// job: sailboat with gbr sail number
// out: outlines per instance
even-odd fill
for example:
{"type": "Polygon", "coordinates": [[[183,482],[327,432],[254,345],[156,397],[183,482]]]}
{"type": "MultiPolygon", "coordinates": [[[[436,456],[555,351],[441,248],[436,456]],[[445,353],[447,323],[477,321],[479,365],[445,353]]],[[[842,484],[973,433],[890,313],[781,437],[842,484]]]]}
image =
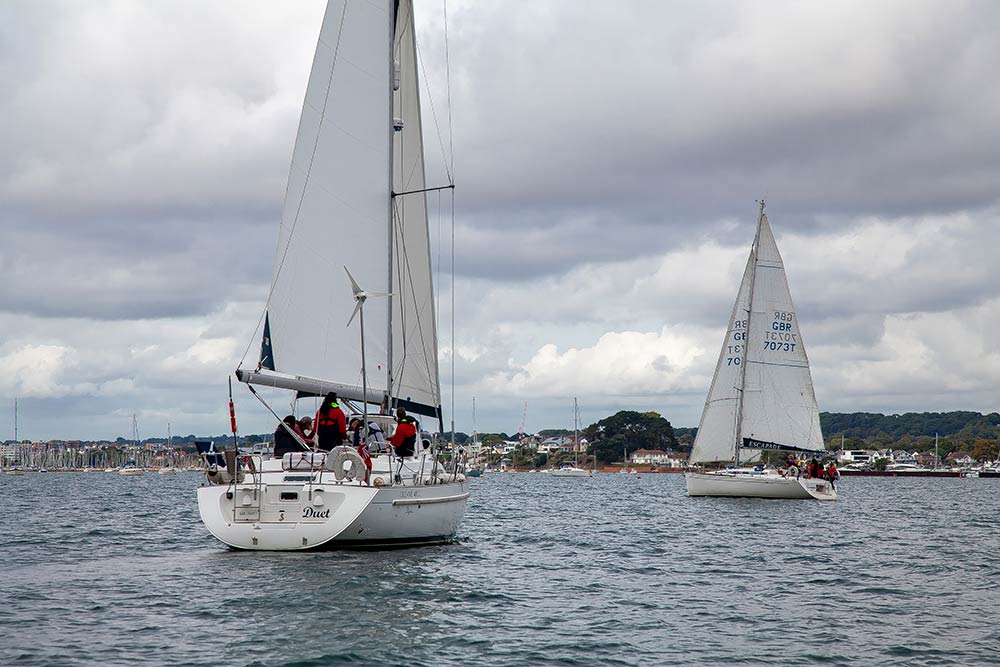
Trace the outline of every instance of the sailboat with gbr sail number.
{"type": "Polygon", "coordinates": [[[690,457],[691,464],[719,463],[730,464],[727,468],[711,472],[686,472],[688,496],[731,496],[794,499],[836,500],[837,495],[832,481],[806,477],[794,466],[779,470],[762,465],[740,467],[758,460],[762,451],[785,451],[821,457],[824,444],[810,370],[783,264],[761,201],[757,229],[690,457]]]}

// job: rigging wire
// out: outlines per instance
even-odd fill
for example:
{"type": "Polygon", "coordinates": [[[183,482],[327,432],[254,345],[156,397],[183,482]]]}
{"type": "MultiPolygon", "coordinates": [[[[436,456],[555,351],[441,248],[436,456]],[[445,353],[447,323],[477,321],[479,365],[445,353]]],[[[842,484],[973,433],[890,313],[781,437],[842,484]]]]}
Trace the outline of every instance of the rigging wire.
{"type": "Polygon", "coordinates": [[[449,161],[449,157],[445,149],[440,126],[438,120],[432,92],[431,91],[419,42],[414,35],[414,42],[417,55],[417,59],[421,69],[431,111],[437,137],[443,160],[447,178],[449,184],[454,184],[454,179],[450,166],[453,160],[449,161]]]}
{"type": "Polygon", "coordinates": [[[454,174],[453,124],[452,126],[452,109],[450,79],[450,58],[448,32],[447,0],[443,0],[443,13],[444,27],[445,49],[446,73],[446,85],[448,120],[449,146],[449,152],[451,160],[451,165],[450,174],[454,174]]]}

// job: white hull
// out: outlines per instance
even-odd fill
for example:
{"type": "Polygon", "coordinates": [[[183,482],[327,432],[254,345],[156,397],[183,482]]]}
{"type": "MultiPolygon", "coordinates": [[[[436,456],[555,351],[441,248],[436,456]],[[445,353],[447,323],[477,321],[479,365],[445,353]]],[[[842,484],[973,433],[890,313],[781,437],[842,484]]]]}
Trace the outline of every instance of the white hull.
{"type": "Polygon", "coordinates": [[[756,498],[837,500],[837,493],[828,481],[819,479],[806,479],[768,474],[754,474],[698,473],[685,473],[688,496],[752,497],[756,498]]]}
{"type": "Polygon", "coordinates": [[[139,468],[123,468],[118,470],[118,474],[122,476],[136,476],[143,475],[144,473],[143,469],[139,468]]]}
{"type": "Polygon", "coordinates": [[[557,477],[590,477],[591,473],[590,471],[577,468],[563,468],[550,471],[550,476],[557,477]]]}
{"type": "Polygon", "coordinates": [[[414,484],[412,476],[401,484],[377,487],[358,482],[337,482],[332,473],[284,472],[266,471],[256,485],[248,474],[242,484],[202,486],[198,490],[199,511],[205,526],[217,539],[233,548],[255,550],[303,550],[327,548],[367,548],[447,543],[454,538],[467,506],[468,484],[461,474],[452,482],[414,484]]]}

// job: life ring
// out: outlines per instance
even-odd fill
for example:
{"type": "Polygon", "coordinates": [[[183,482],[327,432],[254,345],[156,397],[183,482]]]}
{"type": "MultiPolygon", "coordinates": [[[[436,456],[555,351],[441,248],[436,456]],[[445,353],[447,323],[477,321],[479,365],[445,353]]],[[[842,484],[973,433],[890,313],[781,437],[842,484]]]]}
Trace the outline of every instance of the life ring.
{"type": "Polygon", "coordinates": [[[800,472],[796,466],[792,465],[787,468],[786,475],[788,478],[797,477],[800,472]]]}
{"type": "Polygon", "coordinates": [[[338,481],[348,480],[353,481],[359,478],[364,479],[367,469],[365,462],[358,452],[353,447],[345,446],[338,446],[331,451],[329,460],[335,477],[338,481]],[[349,463],[349,465],[345,471],[345,463],[349,463]]]}
{"type": "Polygon", "coordinates": [[[381,477],[380,476],[376,476],[372,481],[373,486],[377,487],[381,487],[385,484],[385,480],[381,477]]]}

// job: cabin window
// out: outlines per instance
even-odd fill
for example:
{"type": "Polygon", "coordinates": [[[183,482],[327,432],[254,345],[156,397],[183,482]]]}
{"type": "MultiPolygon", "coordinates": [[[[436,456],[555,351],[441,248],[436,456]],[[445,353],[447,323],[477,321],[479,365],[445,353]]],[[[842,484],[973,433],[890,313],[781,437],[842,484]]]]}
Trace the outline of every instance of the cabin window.
{"type": "Polygon", "coordinates": [[[298,501],[298,492],[286,492],[280,492],[280,501],[298,501]]]}

